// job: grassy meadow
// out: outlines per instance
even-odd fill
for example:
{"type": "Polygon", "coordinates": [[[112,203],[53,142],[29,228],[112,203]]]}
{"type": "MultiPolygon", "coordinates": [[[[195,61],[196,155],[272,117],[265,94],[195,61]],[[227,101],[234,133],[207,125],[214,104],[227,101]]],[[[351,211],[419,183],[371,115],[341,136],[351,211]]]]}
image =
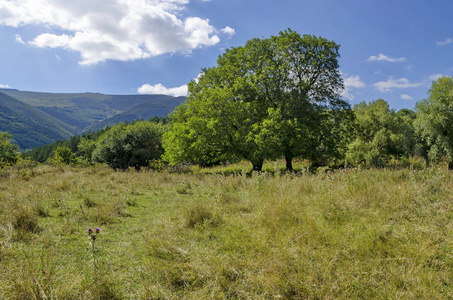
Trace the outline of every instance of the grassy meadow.
{"type": "Polygon", "coordinates": [[[404,169],[339,170],[316,173],[280,174],[277,163],[269,163],[264,167],[277,172],[246,175],[247,164],[226,168],[195,169],[190,174],[144,171],[117,172],[105,167],[92,168],[39,166],[23,168],[18,166],[0,170],[0,299],[358,299],[453,299],[453,174],[444,167],[435,167],[418,170],[404,169]],[[87,228],[101,228],[93,246],[87,228]]]}

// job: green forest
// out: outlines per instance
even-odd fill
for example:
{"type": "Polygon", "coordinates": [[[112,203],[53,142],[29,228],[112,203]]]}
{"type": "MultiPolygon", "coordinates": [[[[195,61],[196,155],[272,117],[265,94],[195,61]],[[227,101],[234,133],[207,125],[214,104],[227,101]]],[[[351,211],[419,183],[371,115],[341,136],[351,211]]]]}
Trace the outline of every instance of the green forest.
{"type": "MultiPolygon", "coordinates": [[[[415,160],[424,164],[444,162],[453,167],[453,126],[453,78],[443,77],[433,82],[427,98],[417,102],[415,111],[404,109],[398,111],[392,110],[384,99],[378,99],[368,103],[362,102],[351,107],[348,102],[341,99],[340,94],[344,88],[339,69],[339,45],[322,37],[302,35],[288,29],[277,36],[250,40],[243,46],[230,49],[220,56],[215,67],[204,69],[201,76],[195,81],[190,82],[187,99],[173,111],[168,118],[155,117],[145,121],[123,123],[34,149],[24,154],[24,158],[42,163],[53,162],[89,165],[103,163],[118,169],[188,165],[210,166],[230,164],[245,160],[251,162],[253,171],[261,171],[264,162],[285,159],[286,171],[293,171],[294,159],[308,161],[311,167],[381,167],[398,164],[408,166],[415,160]]],[[[5,133],[2,137],[2,164],[11,164],[21,159],[5,133]]]]}

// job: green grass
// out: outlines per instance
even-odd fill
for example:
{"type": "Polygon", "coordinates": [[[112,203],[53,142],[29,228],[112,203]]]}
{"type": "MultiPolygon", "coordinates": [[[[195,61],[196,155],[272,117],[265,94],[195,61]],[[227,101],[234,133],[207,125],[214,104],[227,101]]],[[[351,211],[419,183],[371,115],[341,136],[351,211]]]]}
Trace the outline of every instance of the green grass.
{"type": "MultiPolygon", "coordinates": [[[[439,167],[422,170],[349,170],[315,174],[283,174],[279,172],[246,175],[246,165],[222,168],[198,171],[194,174],[178,174],[147,172],[115,172],[106,168],[80,168],[40,166],[29,169],[13,168],[0,170],[0,299],[358,299],[382,298],[391,299],[448,299],[453,297],[453,254],[452,173],[439,167]],[[88,227],[102,229],[98,237],[95,269],[88,233],[88,227]],[[234,167],[245,172],[233,172],[234,167]]],[[[269,169],[280,170],[281,166],[270,164],[269,169]]]]}

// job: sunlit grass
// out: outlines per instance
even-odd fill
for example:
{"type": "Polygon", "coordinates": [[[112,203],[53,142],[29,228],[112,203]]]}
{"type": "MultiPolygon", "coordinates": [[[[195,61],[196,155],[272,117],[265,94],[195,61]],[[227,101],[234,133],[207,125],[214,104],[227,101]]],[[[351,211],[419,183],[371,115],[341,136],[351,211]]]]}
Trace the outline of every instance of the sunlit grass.
{"type": "Polygon", "coordinates": [[[115,172],[107,168],[80,168],[40,166],[30,169],[9,169],[0,171],[0,263],[4,272],[0,272],[0,299],[158,299],[299,299],[402,298],[433,299],[453,297],[452,174],[444,168],[437,167],[421,170],[343,170],[314,173],[306,172],[283,174],[281,164],[266,163],[263,174],[249,174],[251,166],[243,164],[194,170],[194,174],[183,174],[148,172],[115,172]],[[97,262],[95,269],[87,231],[89,227],[102,229],[96,240],[97,262]]]}

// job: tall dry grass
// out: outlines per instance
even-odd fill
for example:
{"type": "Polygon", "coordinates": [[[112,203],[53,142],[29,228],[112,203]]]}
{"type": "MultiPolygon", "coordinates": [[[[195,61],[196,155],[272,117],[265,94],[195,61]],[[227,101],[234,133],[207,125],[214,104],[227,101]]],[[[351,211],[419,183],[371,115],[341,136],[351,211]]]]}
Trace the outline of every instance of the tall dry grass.
{"type": "Polygon", "coordinates": [[[437,167],[421,170],[342,170],[318,173],[282,174],[279,166],[271,166],[275,172],[249,175],[244,172],[228,172],[235,175],[218,175],[219,170],[197,170],[198,174],[177,174],[150,172],[115,172],[107,168],[81,168],[38,166],[27,169],[5,169],[0,171],[0,266],[0,298],[11,299],[334,299],[368,298],[439,299],[453,298],[452,173],[444,168],[437,167]],[[90,227],[102,228],[95,245],[97,264],[94,268],[89,236],[86,231],[90,227]]]}

